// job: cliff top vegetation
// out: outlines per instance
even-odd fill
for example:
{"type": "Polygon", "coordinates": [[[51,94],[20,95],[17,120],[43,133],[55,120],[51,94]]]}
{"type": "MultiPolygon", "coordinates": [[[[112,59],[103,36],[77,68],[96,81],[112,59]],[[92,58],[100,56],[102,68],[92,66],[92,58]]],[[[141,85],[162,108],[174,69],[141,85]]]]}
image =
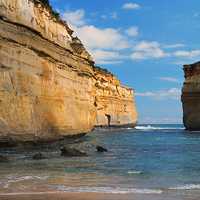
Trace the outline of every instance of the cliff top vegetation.
{"type": "Polygon", "coordinates": [[[59,21],[61,20],[60,15],[57,11],[54,10],[50,4],[49,0],[34,0],[35,3],[42,3],[45,7],[49,9],[49,10],[53,16],[54,18],[55,16],[56,20],[60,20],[59,21]]]}
{"type": "Polygon", "coordinates": [[[58,21],[56,22],[58,22],[65,26],[68,31],[72,36],[73,32],[69,27],[66,21],[62,20],[59,13],[55,10],[53,8],[50,4],[49,0],[31,0],[35,3],[38,4],[38,3],[42,4],[45,8],[47,8],[52,16],[53,17],[58,21]]]}
{"type": "Polygon", "coordinates": [[[102,68],[98,66],[93,66],[94,69],[99,72],[111,75],[112,76],[114,76],[111,72],[104,68],[102,68]]]}
{"type": "MultiPolygon", "coordinates": [[[[54,10],[49,1],[50,0],[33,0],[33,2],[38,3],[40,3],[49,10],[51,14],[57,21],[67,27],[65,28],[68,28],[68,31],[71,32],[72,35],[73,32],[69,27],[66,21],[62,20],[62,18],[61,18],[59,13],[58,12],[54,10]]],[[[114,76],[111,72],[106,69],[102,68],[98,66],[93,66],[94,69],[99,72],[104,74],[108,74],[109,75],[114,76]]]]}

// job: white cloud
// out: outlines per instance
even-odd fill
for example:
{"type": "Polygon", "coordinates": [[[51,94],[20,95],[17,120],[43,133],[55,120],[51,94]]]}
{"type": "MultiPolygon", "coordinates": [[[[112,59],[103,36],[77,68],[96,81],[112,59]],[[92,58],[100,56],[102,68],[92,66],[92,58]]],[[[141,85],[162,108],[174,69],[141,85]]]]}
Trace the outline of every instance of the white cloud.
{"type": "Polygon", "coordinates": [[[161,58],[168,56],[168,54],[163,51],[160,46],[161,46],[158,42],[154,41],[151,42],[147,41],[143,41],[141,42],[140,42],[134,47],[134,51],[131,56],[132,59],[135,60],[140,60],[151,59],[156,58],[154,59],[161,58]]]}
{"type": "Polygon", "coordinates": [[[167,100],[171,99],[172,100],[176,100],[180,99],[181,93],[181,89],[177,88],[170,88],[172,89],[158,91],[152,92],[152,91],[141,93],[136,93],[136,96],[145,97],[150,97],[156,100],[167,100]]]}
{"type": "Polygon", "coordinates": [[[180,48],[185,47],[185,44],[179,43],[175,44],[164,45],[164,48],[174,49],[175,48],[180,48]]]}
{"type": "Polygon", "coordinates": [[[111,18],[113,19],[117,19],[118,17],[118,16],[117,12],[113,12],[112,14],[111,12],[111,18]]]}
{"type": "Polygon", "coordinates": [[[192,58],[199,57],[200,55],[200,50],[194,50],[188,51],[180,50],[178,51],[177,51],[173,53],[175,55],[173,56],[187,58],[192,58]]]}
{"type": "Polygon", "coordinates": [[[129,28],[125,31],[128,36],[135,37],[139,35],[139,31],[138,27],[134,26],[133,26],[129,28]]]}
{"type": "Polygon", "coordinates": [[[90,51],[92,52],[92,56],[94,57],[96,62],[99,64],[114,64],[121,63],[121,59],[124,57],[118,52],[114,51],[96,50],[92,50],[94,51],[90,51]]]}
{"type": "Polygon", "coordinates": [[[107,28],[103,29],[98,28],[92,25],[86,25],[84,26],[75,28],[75,30],[77,33],[79,37],[86,46],[87,47],[91,49],[97,48],[104,49],[116,49],[114,50],[125,49],[129,47],[129,45],[127,39],[121,34],[119,30],[111,28],[107,28]]]}
{"type": "Polygon", "coordinates": [[[176,83],[177,83],[181,82],[176,78],[172,77],[160,77],[157,79],[164,81],[176,83]]]}
{"type": "Polygon", "coordinates": [[[128,10],[132,10],[139,9],[141,6],[139,4],[135,3],[125,3],[122,7],[123,9],[128,10]]]}
{"type": "MultiPolygon", "coordinates": [[[[119,53],[119,51],[130,47],[129,42],[126,36],[122,34],[121,30],[120,29],[110,28],[99,28],[93,25],[88,24],[86,19],[85,16],[85,12],[82,8],[78,10],[72,11],[68,11],[64,13],[63,12],[63,17],[71,26],[74,31],[74,35],[78,36],[81,40],[87,49],[90,49],[90,52],[93,56],[98,64],[113,63],[117,63],[121,62],[121,57],[122,59],[121,53],[119,53]]],[[[108,17],[115,19],[117,18],[117,14],[118,13],[114,12],[109,15],[110,16],[104,15],[100,16],[104,19],[108,17]]]]}
{"type": "Polygon", "coordinates": [[[114,19],[114,20],[118,19],[118,13],[116,12],[112,12],[112,13],[108,15],[104,14],[103,13],[100,17],[104,20],[109,19],[114,19]]]}
{"type": "MultiPolygon", "coordinates": [[[[123,58],[116,55],[121,55],[121,52],[125,54],[125,50],[130,49],[131,45],[134,41],[130,39],[139,35],[139,30],[137,26],[133,26],[125,30],[108,27],[109,28],[100,28],[96,26],[89,24],[85,16],[86,10],[80,9],[73,11],[67,11],[63,13],[63,19],[67,21],[67,23],[71,25],[72,29],[76,32],[73,33],[78,36],[86,47],[86,48],[91,50],[91,52],[99,63],[113,62],[117,63],[126,57],[124,56],[123,58]]],[[[184,44],[180,43],[166,45],[162,45],[155,41],[140,41],[133,47],[133,51],[131,55],[129,55],[129,59],[135,60],[156,59],[167,57],[180,58],[185,60],[187,59],[191,60],[200,57],[200,50],[195,50],[187,51],[179,49],[173,52],[171,51],[169,52],[170,49],[181,48],[185,46],[184,44]],[[168,52],[164,50],[164,49],[168,49],[168,52]]],[[[140,5],[133,3],[127,3],[123,5],[123,9],[136,9],[140,8],[140,5]]],[[[111,18],[115,20],[118,16],[116,11],[107,15],[100,16],[105,19],[111,18]]]]}
{"type": "Polygon", "coordinates": [[[68,23],[73,26],[82,26],[86,24],[85,20],[84,16],[85,18],[85,11],[82,9],[78,9],[80,10],[72,11],[67,11],[63,13],[63,19],[67,21],[67,23],[68,23]]]}
{"type": "MultiPolygon", "coordinates": [[[[130,49],[131,45],[131,38],[139,35],[139,31],[138,27],[134,26],[130,27],[124,31],[122,29],[110,28],[100,28],[96,26],[88,24],[88,21],[85,16],[85,11],[82,9],[72,11],[67,11],[63,13],[63,17],[71,26],[74,31],[74,34],[78,36],[86,47],[86,48],[92,50],[90,51],[96,58],[97,62],[103,63],[107,62],[119,62],[117,54],[121,55],[122,50],[130,49]],[[114,56],[117,59],[114,61],[114,56]],[[108,58],[110,55],[110,61],[108,58]],[[102,58],[105,57],[105,59],[102,58]]],[[[129,58],[134,60],[157,59],[167,57],[167,56],[183,58],[195,58],[200,56],[200,50],[185,51],[181,50],[169,53],[163,50],[166,48],[170,49],[184,47],[184,44],[178,43],[177,44],[163,45],[155,41],[140,41],[133,47],[133,51],[129,58]]],[[[140,5],[133,3],[124,4],[124,8],[128,9],[136,9],[140,5]]],[[[115,19],[118,17],[116,11],[107,15],[102,15],[101,18],[111,18],[115,19]]],[[[120,57],[120,59],[124,59],[124,57],[120,57]]]]}

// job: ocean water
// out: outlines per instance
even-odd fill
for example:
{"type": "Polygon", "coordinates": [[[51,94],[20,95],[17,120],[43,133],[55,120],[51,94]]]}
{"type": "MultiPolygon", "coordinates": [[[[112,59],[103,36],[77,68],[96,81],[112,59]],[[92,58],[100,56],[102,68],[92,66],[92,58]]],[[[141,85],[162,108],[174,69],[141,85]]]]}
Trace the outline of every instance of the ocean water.
{"type": "Polygon", "coordinates": [[[26,151],[21,147],[17,149],[13,148],[5,149],[0,149],[0,155],[5,154],[10,158],[10,162],[0,164],[0,193],[21,193],[54,191],[67,192],[92,192],[122,194],[131,194],[139,199],[156,199],[200,199],[200,132],[191,132],[185,131],[183,125],[139,125],[134,129],[99,129],[90,134],[67,145],[80,149],[88,153],[87,157],[64,158],[60,156],[59,148],[65,144],[54,144],[41,147],[37,146],[33,147],[26,147],[26,151]],[[42,152],[49,159],[39,160],[32,160],[32,155],[38,152],[42,152]],[[95,149],[95,145],[102,145],[108,149],[108,153],[97,153],[95,149]]]}

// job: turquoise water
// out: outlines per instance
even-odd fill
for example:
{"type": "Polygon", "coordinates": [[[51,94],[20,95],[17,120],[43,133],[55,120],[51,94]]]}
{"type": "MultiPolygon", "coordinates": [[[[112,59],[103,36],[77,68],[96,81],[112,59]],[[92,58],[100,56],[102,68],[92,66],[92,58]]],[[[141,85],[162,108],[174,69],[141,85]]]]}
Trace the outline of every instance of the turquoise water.
{"type": "Polygon", "coordinates": [[[0,152],[9,156],[11,161],[0,165],[0,193],[23,192],[63,191],[66,192],[93,192],[112,193],[146,195],[157,195],[161,199],[167,199],[170,195],[186,199],[190,197],[200,198],[200,133],[185,131],[182,125],[141,125],[133,129],[112,129],[108,130],[104,129],[95,130],[92,134],[77,140],[75,144],[67,144],[85,151],[88,153],[88,157],[72,158],[64,158],[59,156],[59,148],[64,144],[58,144],[40,147],[27,148],[25,152],[23,148],[15,149],[2,149],[0,152]],[[39,161],[35,161],[31,159],[32,155],[38,151],[42,152],[49,158],[39,161]],[[95,145],[101,145],[110,150],[106,153],[100,154],[95,151],[95,145]]]}

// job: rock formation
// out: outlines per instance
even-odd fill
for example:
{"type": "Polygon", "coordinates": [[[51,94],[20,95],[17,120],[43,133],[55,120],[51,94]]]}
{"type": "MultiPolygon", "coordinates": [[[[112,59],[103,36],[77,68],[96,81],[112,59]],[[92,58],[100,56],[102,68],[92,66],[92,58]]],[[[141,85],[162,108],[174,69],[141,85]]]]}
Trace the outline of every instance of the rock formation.
{"type": "Polygon", "coordinates": [[[186,129],[191,130],[200,130],[200,62],[195,63],[190,65],[184,65],[185,80],[184,85],[182,90],[182,94],[183,114],[183,119],[186,129]]]}
{"type": "Polygon", "coordinates": [[[101,69],[102,68],[94,68],[94,69],[96,81],[95,83],[96,91],[95,101],[95,105],[97,109],[96,126],[135,126],[137,118],[137,112],[136,114],[135,104],[133,96],[133,90],[127,87],[123,86],[117,78],[110,73],[107,72],[101,69]]]}
{"type": "Polygon", "coordinates": [[[86,133],[92,130],[95,125],[99,126],[118,125],[130,125],[134,126],[137,120],[134,99],[134,94],[132,89],[122,86],[115,76],[110,73],[95,66],[91,57],[77,37],[73,37],[73,32],[66,23],[61,20],[52,12],[51,8],[43,4],[41,0],[0,0],[0,141],[16,140],[17,141],[53,140],[58,139],[64,136],[72,136],[86,133]]]}

